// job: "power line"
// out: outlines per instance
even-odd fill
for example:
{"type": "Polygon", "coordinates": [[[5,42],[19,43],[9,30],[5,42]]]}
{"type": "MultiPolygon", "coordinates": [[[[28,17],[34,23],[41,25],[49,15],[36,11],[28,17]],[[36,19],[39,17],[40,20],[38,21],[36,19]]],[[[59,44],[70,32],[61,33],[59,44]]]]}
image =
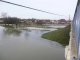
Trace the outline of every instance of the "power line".
{"type": "Polygon", "coordinates": [[[52,13],[45,11],[33,8],[25,6],[18,4],[6,1],[2,0],[0,0],[2,2],[14,5],[26,8],[38,11],[46,13],[52,14],[60,16],[64,16],[65,15],[61,15],[53,13],[52,13]]]}

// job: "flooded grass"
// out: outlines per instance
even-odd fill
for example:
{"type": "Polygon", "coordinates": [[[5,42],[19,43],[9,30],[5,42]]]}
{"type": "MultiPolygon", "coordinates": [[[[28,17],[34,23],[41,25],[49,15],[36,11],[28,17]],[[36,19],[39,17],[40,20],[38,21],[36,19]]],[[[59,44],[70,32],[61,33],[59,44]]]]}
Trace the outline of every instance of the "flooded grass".
{"type": "Polygon", "coordinates": [[[61,28],[57,30],[43,34],[42,37],[46,39],[47,39],[58,42],[63,45],[68,45],[69,44],[69,40],[70,36],[69,38],[70,29],[70,25],[66,26],[68,27],[62,28],[61,28]]]}
{"type": "Polygon", "coordinates": [[[7,25],[3,25],[3,27],[8,28],[15,28],[13,26],[7,25]]]}

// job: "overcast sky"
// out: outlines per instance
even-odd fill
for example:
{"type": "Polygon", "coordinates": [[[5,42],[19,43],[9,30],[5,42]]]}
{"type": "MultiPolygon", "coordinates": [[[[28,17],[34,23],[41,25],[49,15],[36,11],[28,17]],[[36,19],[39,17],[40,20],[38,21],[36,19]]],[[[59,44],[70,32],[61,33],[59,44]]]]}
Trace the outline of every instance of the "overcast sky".
{"type": "Polygon", "coordinates": [[[74,15],[74,14],[77,2],[77,0],[4,0],[7,1],[19,4],[34,8],[46,11],[57,14],[62,15],[66,15],[64,16],[59,16],[45,13],[32,10],[25,8],[20,7],[8,4],[1,2],[0,3],[0,16],[2,12],[6,12],[9,16],[23,18],[31,18],[46,19],[61,19],[62,18],[69,19],[69,15],[70,15],[72,20],[74,15]]]}

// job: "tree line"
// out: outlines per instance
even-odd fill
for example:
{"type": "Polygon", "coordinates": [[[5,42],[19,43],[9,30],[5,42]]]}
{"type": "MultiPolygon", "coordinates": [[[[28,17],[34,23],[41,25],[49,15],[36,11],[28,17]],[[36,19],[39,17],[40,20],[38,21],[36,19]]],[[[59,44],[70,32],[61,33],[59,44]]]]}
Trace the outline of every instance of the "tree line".
{"type": "Polygon", "coordinates": [[[16,17],[6,17],[4,18],[3,19],[3,23],[6,24],[4,25],[9,24],[7,25],[12,24],[12,27],[14,23],[16,26],[17,28],[17,26],[20,22],[20,19],[16,17]]]}
{"type": "Polygon", "coordinates": [[[5,27],[7,23],[8,25],[11,24],[12,24],[12,27],[14,23],[16,26],[16,28],[19,23],[20,25],[20,20],[22,19],[15,17],[10,17],[6,14],[8,13],[2,13],[2,16],[1,14],[3,21],[3,22],[5,25],[5,27]]]}

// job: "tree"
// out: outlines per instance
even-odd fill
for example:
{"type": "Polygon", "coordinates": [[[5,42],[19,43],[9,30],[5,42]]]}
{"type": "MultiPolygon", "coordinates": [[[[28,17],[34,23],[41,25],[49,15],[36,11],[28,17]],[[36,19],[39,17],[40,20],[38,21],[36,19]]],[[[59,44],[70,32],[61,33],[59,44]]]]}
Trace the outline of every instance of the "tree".
{"type": "Polygon", "coordinates": [[[2,22],[6,25],[7,24],[9,24],[7,25],[12,24],[12,27],[14,23],[16,26],[17,29],[17,25],[20,23],[20,19],[16,17],[10,17],[6,14],[8,13],[2,13],[1,16],[2,17],[4,21],[2,22]]]}
{"type": "Polygon", "coordinates": [[[13,23],[11,24],[16,24],[16,28],[17,28],[19,23],[20,23],[20,19],[16,17],[13,17],[11,22],[13,23]]]}
{"type": "Polygon", "coordinates": [[[5,18],[4,19],[5,26],[7,24],[9,24],[7,25],[12,24],[12,27],[14,23],[15,24],[17,29],[17,25],[20,23],[20,19],[16,17],[7,17],[5,18]]]}
{"type": "Polygon", "coordinates": [[[6,25],[7,23],[9,26],[9,15],[8,17],[7,13],[2,13],[1,16],[4,21],[2,22],[6,25]]]}
{"type": "Polygon", "coordinates": [[[8,17],[7,13],[1,13],[1,17],[4,18],[8,17]]]}

